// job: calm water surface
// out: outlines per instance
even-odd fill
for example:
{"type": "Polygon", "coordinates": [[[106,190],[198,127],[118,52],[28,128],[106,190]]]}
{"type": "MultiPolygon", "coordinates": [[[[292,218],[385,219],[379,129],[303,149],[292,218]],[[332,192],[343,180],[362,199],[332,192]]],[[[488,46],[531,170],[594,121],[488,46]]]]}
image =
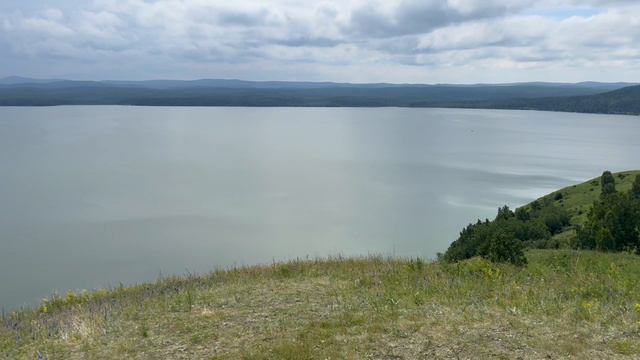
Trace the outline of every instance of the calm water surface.
{"type": "Polygon", "coordinates": [[[70,289],[86,289],[153,280],[160,275],[206,272],[216,267],[259,263],[309,256],[382,254],[433,257],[455,239],[461,227],[477,218],[493,217],[498,205],[518,206],[557,188],[598,175],[604,168],[615,171],[640,168],[640,117],[517,111],[424,109],[287,108],[215,108],[79,107],[0,108],[0,305],[9,308],[36,302],[53,291],[62,293],[70,289]]]}

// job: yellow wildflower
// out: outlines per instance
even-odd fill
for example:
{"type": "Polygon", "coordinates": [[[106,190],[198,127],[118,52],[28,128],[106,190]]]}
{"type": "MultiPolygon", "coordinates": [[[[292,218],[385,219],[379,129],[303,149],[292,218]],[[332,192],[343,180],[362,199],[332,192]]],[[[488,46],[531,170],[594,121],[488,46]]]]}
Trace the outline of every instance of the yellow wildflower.
{"type": "Polygon", "coordinates": [[[44,314],[48,313],[48,301],[47,299],[43,299],[42,302],[42,304],[39,310],[40,312],[44,314]]]}

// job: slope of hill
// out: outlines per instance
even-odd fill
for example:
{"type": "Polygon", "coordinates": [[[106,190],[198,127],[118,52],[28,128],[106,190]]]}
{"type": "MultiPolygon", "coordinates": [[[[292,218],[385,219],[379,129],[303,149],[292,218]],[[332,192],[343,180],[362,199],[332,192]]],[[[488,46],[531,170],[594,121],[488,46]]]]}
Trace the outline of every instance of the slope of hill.
{"type": "MultiPolygon", "coordinates": [[[[535,200],[543,206],[558,206],[566,209],[570,216],[570,221],[572,225],[580,225],[584,224],[587,218],[587,213],[593,202],[599,199],[601,193],[600,176],[582,183],[570,186],[544,196],[535,200]]],[[[632,186],[636,176],[640,175],[640,170],[615,173],[614,176],[617,190],[621,192],[628,192],[632,186]]],[[[524,206],[531,207],[531,203],[524,206]]]]}
{"type": "Polygon", "coordinates": [[[44,302],[38,309],[15,312],[4,316],[0,325],[0,357],[10,359],[152,358],[231,359],[399,359],[436,358],[443,359],[482,358],[529,359],[554,358],[631,359],[640,356],[639,322],[640,318],[640,257],[626,253],[612,254],[583,251],[537,250],[527,252],[528,264],[525,268],[495,264],[476,258],[455,264],[375,258],[301,261],[216,272],[210,275],[167,279],[151,284],[57,297],[44,302]]]}
{"type": "Polygon", "coordinates": [[[617,114],[640,114],[640,86],[636,85],[627,87],[604,93],[586,96],[554,97],[548,97],[536,99],[521,99],[495,103],[477,104],[481,107],[512,109],[526,109],[552,111],[617,114]]]}
{"type": "MultiPolygon", "coordinates": [[[[478,221],[463,228],[459,236],[449,247],[444,255],[445,260],[458,261],[477,256],[488,258],[495,257],[518,264],[523,263],[521,248],[584,248],[585,242],[592,241],[583,236],[578,238],[579,227],[586,226],[589,214],[595,201],[600,199],[601,189],[601,178],[595,178],[584,183],[575,185],[559,190],[512,211],[506,206],[499,208],[497,215],[493,220],[478,221]]],[[[613,228],[606,230],[618,237],[620,246],[630,246],[625,249],[610,246],[615,249],[629,251],[638,244],[632,229],[627,233],[621,233],[627,225],[633,229],[640,218],[636,218],[635,205],[630,198],[630,202],[623,206],[619,202],[616,212],[609,208],[609,220],[604,224],[613,228]],[[624,222],[619,222],[620,216],[624,216],[624,222]],[[624,213],[619,209],[627,209],[624,213]]],[[[640,171],[629,171],[610,175],[615,182],[615,189],[621,193],[626,193],[631,189],[636,178],[640,176],[640,171]]]]}
{"type": "MultiPolygon", "coordinates": [[[[535,200],[543,207],[557,206],[566,210],[570,217],[570,226],[564,228],[562,232],[554,235],[553,239],[557,241],[562,247],[575,241],[576,235],[575,227],[584,225],[587,220],[587,216],[590,209],[593,204],[601,195],[600,176],[583,183],[574,185],[564,188],[535,200]]],[[[616,189],[621,192],[628,192],[631,188],[636,176],[640,175],[640,170],[634,171],[627,171],[614,174],[616,185],[616,189]]],[[[531,203],[524,206],[531,209],[531,203]]]]}

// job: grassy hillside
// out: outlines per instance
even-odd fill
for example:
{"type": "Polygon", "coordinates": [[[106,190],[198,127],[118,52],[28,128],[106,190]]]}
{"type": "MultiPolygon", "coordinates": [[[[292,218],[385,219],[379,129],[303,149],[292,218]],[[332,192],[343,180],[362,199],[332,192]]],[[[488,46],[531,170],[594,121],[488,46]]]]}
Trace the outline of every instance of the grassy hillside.
{"type": "MultiPolygon", "coordinates": [[[[566,209],[570,216],[572,225],[582,225],[586,222],[588,212],[592,205],[600,196],[601,191],[600,176],[580,184],[573,185],[544,196],[536,200],[544,207],[555,205],[566,209]]],[[[616,189],[621,192],[628,192],[631,188],[636,176],[640,174],[640,170],[615,173],[616,189]]],[[[563,239],[569,239],[575,235],[575,231],[572,226],[565,229],[563,233],[555,235],[556,238],[563,239]]],[[[524,207],[531,207],[530,203],[524,207]]]]}
{"type": "Polygon", "coordinates": [[[328,359],[501,358],[505,359],[576,358],[639,358],[640,348],[640,257],[626,253],[615,254],[562,250],[537,250],[526,253],[530,264],[524,268],[493,264],[477,258],[455,264],[374,258],[302,261],[217,272],[207,276],[166,279],[153,284],[81,294],[73,294],[46,302],[38,309],[5,315],[0,326],[0,359],[35,359],[39,354],[48,359],[114,358],[143,359],[328,359]]]}

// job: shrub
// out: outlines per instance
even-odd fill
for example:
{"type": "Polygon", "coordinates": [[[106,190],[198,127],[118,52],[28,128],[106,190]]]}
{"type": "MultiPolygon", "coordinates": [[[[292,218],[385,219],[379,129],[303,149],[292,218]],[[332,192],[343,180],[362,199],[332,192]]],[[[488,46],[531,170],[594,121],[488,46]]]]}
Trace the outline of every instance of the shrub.
{"type": "Polygon", "coordinates": [[[637,175],[632,186],[630,193],[631,198],[637,201],[640,201],[640,175],[637,175]]]}
{"type": "MultiPolygon", "coordinates": [[[[494,221],[478,221],[474,224],[470,224],[462,230],[458,239],[451,244],[443,258],[448,261],[458,261],[478,256],[488,256],[492,241],[500,243],[506,234],[513,238],[521,249],[525,243],[537,247],[545,246],[548,242],[552,235],[561,231],[565,226],[569,225],[569,216],[567,211],[548,202],[544,207],[538,202],[533,202],[531,208],[521,208],[513,212],[506,206],[499,208],[494,221]]],[[[494,244],[494,253],[490,258],[503,262],[501,253],[495,252],[501,249],[503,244],[494,244]]],[[[521,263],[517,256],[507,262],[521,263]]]]}
{"type": "Polygon", "coordinates": [[[601,190],[601,197],[605,197],[612,194],[616,192],[615,183],[615,179],[610,171],[604,171],[601,177],[601,185],[602,183],[601,190]]]}
{"type": "Polygon", "coordinates": [[[522,266],[526,265],[527,261],[523,251],[523,246],[522,242],[515,238],[513,234],[502,232],[497,232],[490,241],[487,251],[484,257],[495,263],[510,263],[518,266],[522,266]]]}
{"type": "Polygon", "coordinates": [[[556,234],[562,231],[564,227],[570,224],[570,218],[568,213],[563,209],[556,207],[549,207],[541,216],[547,228],[551,234],[556,234]]]}

